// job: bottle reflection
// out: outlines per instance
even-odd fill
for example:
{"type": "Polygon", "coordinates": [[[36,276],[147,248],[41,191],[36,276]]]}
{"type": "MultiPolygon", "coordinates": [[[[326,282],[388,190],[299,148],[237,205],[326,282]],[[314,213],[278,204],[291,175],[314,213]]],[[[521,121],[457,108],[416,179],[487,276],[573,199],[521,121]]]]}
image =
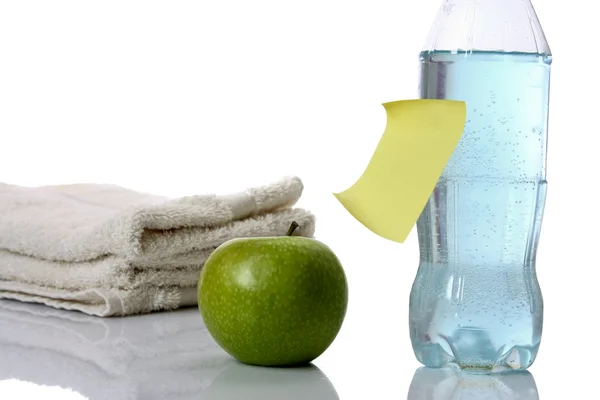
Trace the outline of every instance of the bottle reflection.
{"type": "Polygon", "coordinates": [[[408,400],[498,400],[502,399],[519,400],[539,400],[537,388],[532,373],[524,371],[485,375],[465,373],[457,369],[444,368],[436,369],[422,367],[417,370],[412,380],[408,395],[408,400]]]}
{"type": "Polygon", "coordinates": [[[231,364],[223,371],[216,378],[203,394],[203,399],[210,400],[230,400],[234,399],[255,400],[303,400],[307,399],[330,400],[339,400],[338,394],[330,381],[320,369],[311,364],[307,366],[288,368],[254,367],[235,362],[231,364]]]}

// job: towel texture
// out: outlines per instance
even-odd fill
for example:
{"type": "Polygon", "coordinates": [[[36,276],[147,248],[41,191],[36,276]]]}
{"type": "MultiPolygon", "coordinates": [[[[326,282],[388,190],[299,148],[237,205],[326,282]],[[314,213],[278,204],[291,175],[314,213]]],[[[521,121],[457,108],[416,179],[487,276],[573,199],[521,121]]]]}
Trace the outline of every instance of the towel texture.
{"type": "Polygon", "coordinates": [[[172,309],[196,304],[196,287],[200,269],[213,250],[225,241],[240,237],[283,236],[293,220],[300,224],[294,235],[313,237],[315,225],[314,216],[306,210],[293,207],[302,195],[303,185],[298,177],[289,177],[265,186],[255,187],[229,195],[202,195],[171,199],[111,185],[80,184],[31,188],[0,183],[0,297],[45,304],[54,307],[80,311],[97,316],[125,315],[172,309]]]}

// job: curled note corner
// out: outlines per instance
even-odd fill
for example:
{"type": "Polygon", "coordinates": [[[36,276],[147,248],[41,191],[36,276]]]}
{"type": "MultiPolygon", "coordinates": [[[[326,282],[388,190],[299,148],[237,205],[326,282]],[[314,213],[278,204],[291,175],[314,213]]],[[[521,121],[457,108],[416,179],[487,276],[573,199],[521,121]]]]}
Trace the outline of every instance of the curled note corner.
{"type": "Polygon", "coordinates": [[[382,237],[401,244],[405,241],[420,215],[463,133],[466,120],[466,105],[463,101],[423,99],[424,100],[402,100],[383,104],[387,117],[386,128],[370,161],[364,172],[354,185],[342,192],[333,194],[349,213],[367,228],[382,237]]]}

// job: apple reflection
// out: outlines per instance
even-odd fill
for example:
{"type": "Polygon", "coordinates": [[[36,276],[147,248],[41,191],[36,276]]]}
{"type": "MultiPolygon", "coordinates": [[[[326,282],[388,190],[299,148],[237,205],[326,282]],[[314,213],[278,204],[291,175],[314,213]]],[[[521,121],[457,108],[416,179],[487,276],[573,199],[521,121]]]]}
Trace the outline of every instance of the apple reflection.
{"type": "Polygon", "coordinates": [[[411,383],[407,400],[494,400],[498,399],[525,400],[539,400],[537,388],[531,372],[524,371],[485,375],[481,374],[471,374],[455,369],[447,368],[435,369],[423,367],[417,370],[411,383]]]}
{"type": "Polygon", "coordinates": [[[256,400],[304,400],[308,399],[331,400],[339,400],[338,394],[330,381],[320,369],[311,364],[299,367],[281,368],[251,366],[236,362],[229,365],[220,373],[203,394],[203,399],[210,400],[229,400],[233,399],[256,400]]]}

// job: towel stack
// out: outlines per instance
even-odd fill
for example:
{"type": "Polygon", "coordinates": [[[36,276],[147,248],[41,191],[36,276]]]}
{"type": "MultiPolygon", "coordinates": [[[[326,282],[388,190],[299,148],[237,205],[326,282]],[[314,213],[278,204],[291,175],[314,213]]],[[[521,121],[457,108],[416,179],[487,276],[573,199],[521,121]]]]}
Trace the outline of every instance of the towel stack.
{"type": "Polygon", "coordinates": [[[197,301],[196,287],[201,267],[212,251],[227,240],[240,237],[284,236],[293,220],[301,226],[293,234],[312,237],[314,233],[314,216],[306,210],[293,207],[302,195],[303,185],[298,177],[289,177],[265,186],[250,188],[242,192],[229,195],[201,195],[173,199],[138,192],[112,185],[80,184],[31,188],[0,183],[0,297],[42,304],[104,317],[136,314],[195,305],[197,301]]]}

